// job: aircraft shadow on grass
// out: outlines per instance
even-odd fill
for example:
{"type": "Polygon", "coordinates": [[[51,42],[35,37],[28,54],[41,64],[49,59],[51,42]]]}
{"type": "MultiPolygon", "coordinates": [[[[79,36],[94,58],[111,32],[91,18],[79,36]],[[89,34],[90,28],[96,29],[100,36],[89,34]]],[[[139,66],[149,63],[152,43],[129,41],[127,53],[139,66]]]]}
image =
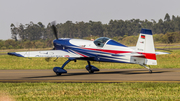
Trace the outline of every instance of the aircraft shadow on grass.
{"type": "Polygon", "coordinates": [[[86,74],[86,72],[80,73],[69,73],[63,74],[60,76],[53,75],[45,76],[40,76],[26,77],[23,78],[39,78],[54,77],[60,77],[71,76],[75,76],[78,75],[76,76],[81,75],[89,75],[104,74],[108,74],[106,75],[111,74],[115,74],[126,75],[141,74],[153,74],[151,75],[160,73],[171,72],[169,71],[155,71],[152,73],[146,72],[148,71],[140,70],[137,71],[131,70],[128,71],[116,71],[102,72],[96,72],[91,74],[87,72],[86,74]]]}

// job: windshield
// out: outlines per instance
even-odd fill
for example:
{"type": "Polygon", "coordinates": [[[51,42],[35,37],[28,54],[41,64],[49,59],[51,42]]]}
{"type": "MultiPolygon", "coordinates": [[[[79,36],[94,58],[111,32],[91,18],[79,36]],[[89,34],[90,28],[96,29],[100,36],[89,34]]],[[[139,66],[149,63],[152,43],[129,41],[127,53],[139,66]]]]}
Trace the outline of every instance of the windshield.
{"type": "Polygon", "coordinates": [[[97,39],[94,41],[94,44],[99,47],[103,47],[105,43],[110,39],[106,37],[101,37],[97,39]]]}

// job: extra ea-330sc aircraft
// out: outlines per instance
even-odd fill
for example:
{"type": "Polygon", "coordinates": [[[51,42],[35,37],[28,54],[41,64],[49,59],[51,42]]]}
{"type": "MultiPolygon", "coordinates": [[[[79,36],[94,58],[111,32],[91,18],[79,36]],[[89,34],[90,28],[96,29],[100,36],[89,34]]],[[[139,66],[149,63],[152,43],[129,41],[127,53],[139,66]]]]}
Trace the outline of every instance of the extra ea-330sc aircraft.
{"type": "Polygon", "coordinates": [[[148,29],[141,29],[141,30],[137,43],[135,47],[128,47],[109,38],[105,37],[101,37],[95,40],[95,41],[79,39],[63,38],[58,38],[57,35],[57,30],[55,26],[55,22],[52,23],[52,28],[54,32],[54,34],[56,38],[53,42],[54,46],[54,50],[38,51],[17,52],[12,52],[7,54],[10,55],[14,55],[20,57],[65,57],[69,59],[60,67],[54,67],[53,70],[56,74],[56,75],[60,75],[63,73],[67,73],[67,72],[64,68],[70,61],[83,60],[87,61],[87,63],[86,70],[90,73],[94,73],[95,71],[99,71],[99,69],[91,64],[90,61],[109,62],[121,63],[138,64],[148,69],[151,74],[152,70],[146,65],[157,65],[156,55],[163,54],[168,54],[170,53],[162,52],[155,52],[152,31],[148,29]]]}

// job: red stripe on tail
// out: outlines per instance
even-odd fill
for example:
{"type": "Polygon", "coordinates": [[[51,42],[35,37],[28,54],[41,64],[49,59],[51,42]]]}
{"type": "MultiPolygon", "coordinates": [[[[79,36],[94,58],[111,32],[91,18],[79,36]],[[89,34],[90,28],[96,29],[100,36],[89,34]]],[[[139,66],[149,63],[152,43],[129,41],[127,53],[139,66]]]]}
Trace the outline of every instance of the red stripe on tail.
{"type": "MultiPolygon", "coordinates": [[[[142,58],[147,58],[148,59],[156,60],[156,54],[155,53],[142,53],[142,52],[138,52],[139,54],[143,54],[144,56],[142,56],[142,58]]],[[[141,57],[141,56],[140,57],[141,57]]]]}

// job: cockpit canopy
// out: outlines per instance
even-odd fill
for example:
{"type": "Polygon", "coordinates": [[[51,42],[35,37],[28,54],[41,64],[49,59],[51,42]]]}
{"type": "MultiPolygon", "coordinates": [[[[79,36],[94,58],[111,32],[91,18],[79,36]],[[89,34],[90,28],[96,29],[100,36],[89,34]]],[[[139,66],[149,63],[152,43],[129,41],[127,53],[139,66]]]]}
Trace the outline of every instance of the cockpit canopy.
{"type": "Polygon", "coordinates": [[[105,43],[110,39],[106,37],[101,37],[97,39],[94,41],[94,44],[99,47],[103,47],[105,43]]]}

